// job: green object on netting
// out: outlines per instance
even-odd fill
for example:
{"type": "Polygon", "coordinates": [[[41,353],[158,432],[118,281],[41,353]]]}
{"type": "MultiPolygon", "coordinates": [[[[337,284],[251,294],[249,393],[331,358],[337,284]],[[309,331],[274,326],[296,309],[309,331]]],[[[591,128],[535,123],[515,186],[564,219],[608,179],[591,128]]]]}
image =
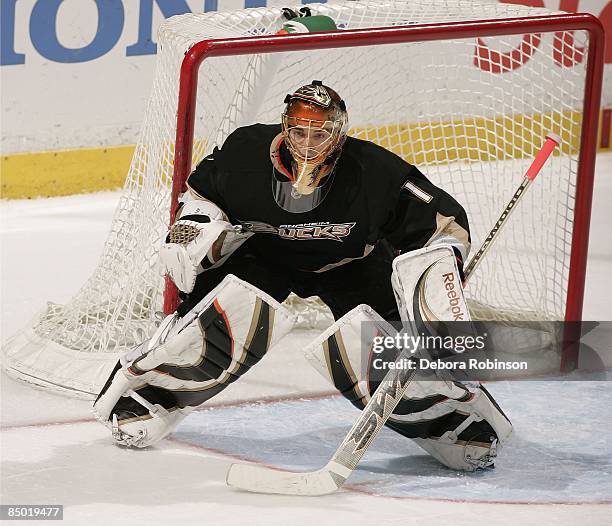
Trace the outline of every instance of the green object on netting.
{"type": "Polygon", "coordinates": [[[278,34],[286,34],[305,33],[337,30],[337,27],[333,19],[324,15],[317,15],[315,16],[309,16],[296,18],[285,23],[278,34]]]}

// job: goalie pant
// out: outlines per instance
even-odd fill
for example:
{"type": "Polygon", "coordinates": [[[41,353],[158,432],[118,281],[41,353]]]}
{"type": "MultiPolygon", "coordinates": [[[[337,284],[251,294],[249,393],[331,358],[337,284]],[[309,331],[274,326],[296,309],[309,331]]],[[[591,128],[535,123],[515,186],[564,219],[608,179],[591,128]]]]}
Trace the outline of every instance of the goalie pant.
{"type": "Polygon", "coordinates": [[[232,274],[263,291],[281,304],[292,292],[303,298],[318,296],[330,309],[337,320],[359,304],[368,304],[386,320],[399,320],[400,316],[391,282],[392,264],[397,252],[384,240],[379,242],[368,256],[320,273],[297,270],[287,265],[282,264],[282,253],[277,256],[278,263],[272,263],[259,257],[245,245],[236,250],[222,266],[207,270],[198,276],[193,292],[189,294],[181,294],[182,302],[179,306],[178,313],[183,316],[190,311],[215,287],[223,280],[226,275],[232,274]]]}

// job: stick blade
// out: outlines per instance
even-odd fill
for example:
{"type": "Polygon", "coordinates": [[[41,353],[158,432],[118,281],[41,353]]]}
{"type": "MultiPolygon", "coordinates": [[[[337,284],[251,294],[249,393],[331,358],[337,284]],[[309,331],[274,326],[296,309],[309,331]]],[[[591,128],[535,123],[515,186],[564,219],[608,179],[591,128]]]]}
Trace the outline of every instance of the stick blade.
{"type": "Polygon", "coordinates": [[[329,470],[328,466],[317,471],[301,473],[297,472],[282,471],[262,466],[247,464],[232,464],[227,474],[226,483],[230,486],[251,492],[271,494],[317,496],[333,493],[342,485],[346,477],[329,470]]]}

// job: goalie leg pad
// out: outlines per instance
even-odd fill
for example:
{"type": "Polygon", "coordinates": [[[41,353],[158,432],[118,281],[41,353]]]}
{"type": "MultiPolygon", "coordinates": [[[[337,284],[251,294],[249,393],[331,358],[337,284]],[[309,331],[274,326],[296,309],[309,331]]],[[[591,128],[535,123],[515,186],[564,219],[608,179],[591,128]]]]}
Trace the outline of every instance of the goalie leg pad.
{"type": "Polygon", "coordinates": [[[260,290],[232,275],[228,276],[198,304],[182,318],[176,319],[154,344],[142,345],[128,354],[126,359],[118,364],[94,405],[95,416],[110,428],[119,443],[141,447],[150,445],[170,433],[193,407],[200,405],[221,391],[255,365],[269,349],[280,342],[290,331],[294,323],[294,316],[278,302],[260,290]]]}
{"type": "Polygon", "coordinates": [[[119,445],[130,447],[147,447],[159,441],[172,432],[187,415],[191,411],[190,407],[181,408],[174,405],[172,400],[163,391],[151,392],[151,388],[144,385],[135,377],[127,372],[119,361],[106,384],[94,403],[94,415],[98,421],[110,429],[114,440],[119,445]],[[152,402],[144,398],[142,394],[146,395],[152,402]]]}
{"type": "MultiPolygon", "coordinates": [[[[481,385],[472,391],[457,382],[451,382],[457,387],[465,390],[464,396],[448,396],[437,382],[422,382],[431,392],[430,401],[435,402],[425,407],[419,408],[404,406],[407,411],[402,411],[402,400],[387,424],[400,433],[415,439],[420,446],[445,465],[454,469],[470,471],[492,465],[499,449],[513,431],[511,424],[486,390],[481,385]]],[[[427,331],[432,322],[445,321],[469,322],[460,328],[452,327],[458,332],[467,331],[473,333],[469,311],[465,299],[454,253],[450,245],[435,245],[398,256],[393,263],[392,283],[401,315],[415,322],[417,328],[427,331]]]]}
{"type": "MultiPolygon", "coordinates": [[[[393,361],[396,349],[379,349],[380,342],[385,338],[396,339],[397,331],[368,305],[359,305],[338,320],[308,345],[305,349],[305,355],[310,364],[335,386],[344,396],[360,408],[365,405],[383,377],[384,371],[376,371],[378,358],[384,361],[393,361]]],[[[437,379],[434,372],[424,373],[418,371],[418,376],[424,381],[413,381],[393,414],[402,414],[422,410],[425,404],[420,400],[428,399],[432,405],[441,399],[451,398],[458,399],[465,398],[467,390],[461,384],[437,379]],[[433,399],[434,395],[439,398],[433,399]]]]}
{"type": "Polygon", "coordinates": [[[465,471],[471,471],[492,466],[500,449],[510,436],[512,432],[512,424],[483,386],[478,386],[472,393],[471,397],[467,402],[453,401],[445,402],[445,405],[452,407],[455,414],[464,416],[458,425],[449,421],[448,430],[436,437],[422,438],[414,438],[416,443],[440,462],[450,468],[465,471]]]}
{"type": "Polygon", "coordinates": [[[393,334],[397,331],[368,305],[359,305],[340,318],[313,341],[305,347],[304,352],[306,358],[313,367],[329,381],[353,404],[363,408],[369,399],[370,393],[367,375],[362,374],[367,365],[364,349],[372,349],[375,339],[393,334]]]}
{"type": "MultiPolygon", "coordinates": [[[[419,371],[385,425],[408,438],[416,439],[420,446],[445,465],[454,469],[472,471],[492,464],[498,449],[511,433],[512,426],[487,392],[480,386],[472,390],[460,383],[439,378],[434,371],[419,371]]],[[[307,360],[344,395],[357,408],[362,409],[378,386],[382,376],[380,370],[375,377],[373,368],[377,338],[393,337],[397,334],[394,328],[369,307],[361,304],[341,318],[306,347],[305,352],[307,360]]]]}

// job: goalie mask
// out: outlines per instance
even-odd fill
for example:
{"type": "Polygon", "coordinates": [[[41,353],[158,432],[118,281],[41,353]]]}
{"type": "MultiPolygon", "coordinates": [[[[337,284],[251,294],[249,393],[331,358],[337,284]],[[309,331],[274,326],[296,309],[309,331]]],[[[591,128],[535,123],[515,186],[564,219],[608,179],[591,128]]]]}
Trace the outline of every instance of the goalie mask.
{"type": "Polygon", "coordinates": [[[304,212],[313,209],[323,200],[331,185],[334,168],[346,138],[347,124],[347,114],[344,102],[336,92],[319,81],[313,82],[286,96],[285,102],[287,105],[282,115],[282,133],[271,144],[271,156],[275,171],[273,181],[273,190],[276,201],[284,209],[291,212],[304,212]]]}

